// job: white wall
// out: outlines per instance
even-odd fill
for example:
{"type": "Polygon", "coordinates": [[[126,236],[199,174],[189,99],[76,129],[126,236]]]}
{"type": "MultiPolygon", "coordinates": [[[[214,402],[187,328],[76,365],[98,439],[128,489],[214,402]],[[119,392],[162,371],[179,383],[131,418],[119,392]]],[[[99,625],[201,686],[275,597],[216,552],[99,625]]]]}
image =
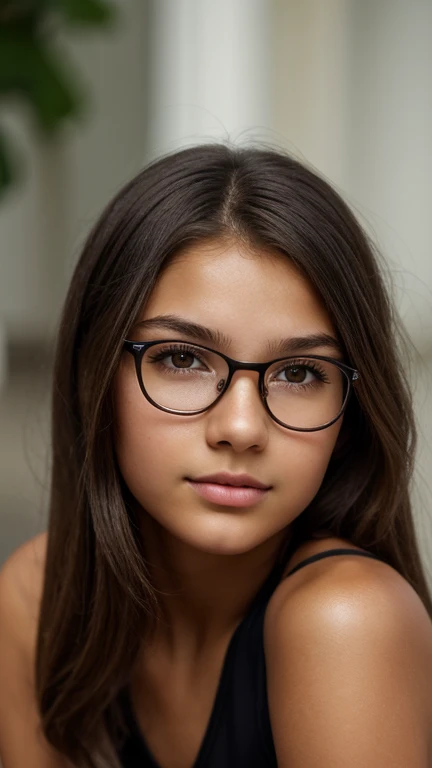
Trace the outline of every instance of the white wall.
{"type": "Polygon", "coordinates": [[[401,310],[406,323],[421,350],[432,350],[432,42],[432,3],[428,0],[362,0],[362,4],[352,3],[350,26],[350,65],[349,78],[351,85],[348,132],[350,136],[347,181],[351,197],[358,201],[366,216],[372,223],[380,243],[389,261],[398,291],[401,310]]]}
{"type": "Polygon", "coordinates": [[[347,95],[349,91],[348,72],[349,42],[347,38],[350,0],[274,0],[275,13],[274,17],[273,88],[273,113],[274,141],[318,169],[340,186],[346,183],[348,146],[348,112],[347,95]]]}

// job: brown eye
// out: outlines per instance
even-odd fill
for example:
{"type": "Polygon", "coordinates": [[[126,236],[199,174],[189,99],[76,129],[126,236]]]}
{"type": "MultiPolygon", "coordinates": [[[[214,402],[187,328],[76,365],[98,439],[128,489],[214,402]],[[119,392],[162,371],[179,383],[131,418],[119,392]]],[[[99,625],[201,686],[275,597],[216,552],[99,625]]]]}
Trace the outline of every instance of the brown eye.
{"type": "Polygon", "coordinates": [[[193,354],[186,352],[177,352],[170,355],[174,366],[178,368],[187,368],[192,365],[195,358],[193,354]]]}
{"type": "Polygon", "coordinates": [[[290,368],[283,369],[287,379],[288,380],[294,383],[303,383],[305,379],[307,372],[304,367],[290,367],[290,368]]]}

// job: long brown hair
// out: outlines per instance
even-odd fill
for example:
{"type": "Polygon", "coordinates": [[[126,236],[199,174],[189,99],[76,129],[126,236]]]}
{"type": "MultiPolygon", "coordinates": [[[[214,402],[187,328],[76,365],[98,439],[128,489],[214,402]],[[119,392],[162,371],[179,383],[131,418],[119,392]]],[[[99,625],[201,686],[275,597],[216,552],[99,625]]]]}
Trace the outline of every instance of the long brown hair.
{"type": "Polygon", "coordinates": [[[373,553],[396,569],[414,587],[432,618],[432,602],[419,554],[410,502],[410,487],[416,439],[410,391],[401,355],[407,356],[406,344],[370,242],[346,204],[324,179],[283,153],[266,148],[235,148],[216,144],[190,148],[158,159],[127,184],[107,207],[88,238],[74,274],[66,300],[58,336],[54,374],[52,410],[52,475],[48,540],[36,659],[37,695],[45,738],[76,765],[90,768],[118,766],[113,743],[121,731],[117,694],[129,679],[143,633],[157,610],[157,600],[150,582],[128,492],[118,470],[113,445],[112,382],[122,354],[122,344],[169,258],[185,243],[212,238],[233,237],[255,247],[270,246],[285,254],[318,290],[343,343],[346,361],[361,373],[319,493],[292,525],[292,549],[323,528],[373,553]]]}

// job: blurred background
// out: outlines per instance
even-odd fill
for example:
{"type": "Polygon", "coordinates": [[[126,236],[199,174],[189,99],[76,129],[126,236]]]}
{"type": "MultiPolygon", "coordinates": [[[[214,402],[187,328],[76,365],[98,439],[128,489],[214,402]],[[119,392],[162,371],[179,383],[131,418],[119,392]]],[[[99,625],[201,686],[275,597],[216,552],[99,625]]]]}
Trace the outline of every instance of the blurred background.
{"type": "Polygon", "coordinates": [[[287,150],[325,175],[350,204],[384,255],[387,279],[406,328],[417,350],[412,376],[420,438],[413,502],[423,558],[432,585],[432,223],[432,2],[426,0],[112,0],[3,0],[0,8],[0,563],[21,543],[46,527],[49,472],[49,412],[51,359],[62,302],[84,237],[110,197],[149,160],[164,152],[203,141],[219,140],[242,144],[264,142],[287,150]]]}

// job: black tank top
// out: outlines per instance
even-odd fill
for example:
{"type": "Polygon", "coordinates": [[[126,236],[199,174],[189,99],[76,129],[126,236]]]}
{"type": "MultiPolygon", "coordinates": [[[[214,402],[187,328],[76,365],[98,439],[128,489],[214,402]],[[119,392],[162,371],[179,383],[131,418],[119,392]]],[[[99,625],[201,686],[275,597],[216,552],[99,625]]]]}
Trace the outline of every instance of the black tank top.
{"type": "MultiPolygon", "coordinates": [[[[274,748],[267,702],[266,673],[263,640],[263,630],[265,611],[271,595],[281,579],[284,565],[274,568],[256,595],[246,615],[237,627],[228,646],[212,711],[200,749],[192,768],[277,768],[276,752],[274,748]]],[[[127,690],[120,692],[120,700],[130,734],[119,753],[122,768],[160,768],[147,746],[134,715],[127,690]]],[[[380,560],[377,556],[367,552],[342,548],[329,550],[309,557],[293,568],[286,576],[289,576],[308,564],[332,555],[359,555],[380,560]]]]}

